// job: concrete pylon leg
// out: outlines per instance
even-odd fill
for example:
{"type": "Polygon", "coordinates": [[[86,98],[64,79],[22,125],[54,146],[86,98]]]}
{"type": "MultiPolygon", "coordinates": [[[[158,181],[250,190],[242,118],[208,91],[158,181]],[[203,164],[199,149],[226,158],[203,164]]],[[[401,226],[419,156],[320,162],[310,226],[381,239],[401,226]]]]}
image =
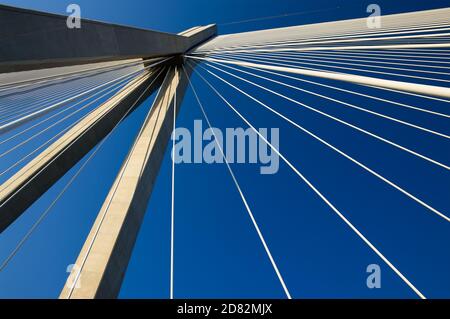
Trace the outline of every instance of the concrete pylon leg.
{"type": "Polygon", "coordinates": [[[177,115],[188,80],[180,67],[172,67],[168,72],[146,120],[118,174],[110,191],[87,238],[65,287],[60,294],[60,299],[114,298],[118,295],[140,226],[143,219],[152,190],[154,182],[157,176],[173,126],[174,97],[176,91],[176,103],[177,115]]]}
{"type": "MultiPolygon", "coordinates": [[[[12,223],[36,200],[44,193],[103,138],[107,135],[146,88],[153,78],[154,73],[150,74],[146,72],[123,88],[110,99],[99,107],[91,114],[57,140],[44,151],[0,186],[0,233],[12,223]]],[[[216,25],[209,25],[191,28],[177,35],[182,40],[181,53],[205,41],[216,34],[216,25]]],[[[143,42],[151,47],[147,50],[155,50],[165,43],[152,39],[151,43],[143,42]]],[[[160,78],[154,82],[146,93],[142,97],[142,101],[159,86],[160,78]]],[[[168,48],[160,54],[166,56],[175,52],[168,48]]],[[[177,63],[178,56],[173,56],[166,63],[177,63]]],[[[134,42],[143,41],[141,37],[135,38],[129,33],[134,42]]],[[[95,55],[95,45],[87,46],[93,50],[92,54],[95,55]]],[[[4,8],[0,4],[0,18],[4,8]]],[[[72,50],[64,48],[64,52],[72,50]]],[[[25,59],[21,62],[26,64],[25,59]]],[[[8,8],[8,12],[13,9],[8,8]]]]}
{"type": "Polygon", "coordinates": [[[140,96],[142,101],[159,86],[162,76],[155,80],[159,70],[152,72],[147,71],[125,86],[64,134],[41,153],[0,186],[0,233],[12,223],[37,199],[43,194],[61,177],[115,127],[140,96]]]}

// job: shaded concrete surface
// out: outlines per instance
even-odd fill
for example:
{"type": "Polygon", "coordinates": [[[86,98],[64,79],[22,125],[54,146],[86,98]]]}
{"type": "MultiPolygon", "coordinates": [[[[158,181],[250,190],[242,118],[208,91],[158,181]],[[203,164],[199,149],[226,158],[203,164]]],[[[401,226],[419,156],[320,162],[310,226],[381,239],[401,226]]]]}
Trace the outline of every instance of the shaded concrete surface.
{"type": "Polygon", "coordinates": [[[2,73],[0,75],[0,85],[5,86],[22,85],[26,83],[49,80],[60,78],[66,78],[72,75],[79,77],[80,74],[88,74],[103,70],[107,71],[113,68],[120,68],[121,66],[125,67],[131,65],[137,64],[143,60],[141,59],[128,59],[130,60],[112,61],[69,66],[25,71],[18,72],[2,73]]]}
{"type": "Polygon", "coordinates": [[[136,58],[147,58],[180,54],[205,40],[205,35],[208,31],[212,37],[216,32],[215,26],[206,26],[207,32],[203,32],[193,36],[186,34],[173,34],[130,27],[84,19],[82,19],[80,29],[69,29],[66,24],[67,16],[52,14],[31,10],[0,5],[0,73],[12,72],[98,62],[136,58]]]}
{"type": "MultiPolygon", "coordinates": [[[[154,78],[154,73],[147,72],[131,82],[92,112],[35,158],[0,186],[0,233],[17,218],[36,200],[43,194],[60,178],[69,170],[102,139],[107,135],[126,113],[136,100],[145,90],[154,78]]],[[[143,96],[142,100],[149,96],[159,86],[158,79],[143,96]]]]}
{"type": "MultiPolygon", "coordinates": [[[[120,170],[85,243],[76,263],[82,268],[79,274],[71,274],[68,280],[81,279],[82,285],[78,288],[72,289],[66,285],[59,298],[114,298],[118,295],[134,245],[172,130],[174,108],[179,109],[189,78],[181,70],[182,54],[216,35],[216,25],[195,27],[176,35],[92,21],[82,20],[82,29],[67,29],[65,16],[44,13],[0,5],[0,72],[12,72],[128,59],[173,56],[164,66],[164,74],[155,81],[144,95],[143,99],[160,86],[160,91],[138,136],[120,170]]],[[[135,101],[149,86],[158,70],[151,69],[131,82],[72,128],[13,176],[0,186],[0,233],[6,228],[112,130],[135,101]]],[[[80,267],[73,267],[76,272],[80,267]]]]}
{"type": "MultiPolygon", "coordinates": [[[[12,223],[30,206],[102,139],[112,130],[138,96],[142,93],[152,80],[152,75],[146,74],[133,81],[107,101],[100,106],[86,118],[75,126],[0,186],[0,233],[12,223]]],[[[199,43],[216,34],[216,25],[206,27],[196,27],[185,31],[188,47],[199,43]]],[[[143,97],[143,100],[159,87],[162,77],[157,80],[143,97]]],[[[174,63],[180,63],[181,58],[175,58],[168,60],[174,63]]]]}
{"type": "Polygon", "coordinates": [[[157,176],[160,168],[173,127],[173,114],[175,106],[178,113],[188,80],[181,68],[177,67],[169,70],[141,131],[122,166],[79,255],[73,273],[69,276],[68,283],[61,292],[60,298],[67,299],[117,298],[146,209],[157,176]],[[176,93],[176,107],[173,101],[176,93]],[[80,282],[79,287],[73,284],[80,282]]]}

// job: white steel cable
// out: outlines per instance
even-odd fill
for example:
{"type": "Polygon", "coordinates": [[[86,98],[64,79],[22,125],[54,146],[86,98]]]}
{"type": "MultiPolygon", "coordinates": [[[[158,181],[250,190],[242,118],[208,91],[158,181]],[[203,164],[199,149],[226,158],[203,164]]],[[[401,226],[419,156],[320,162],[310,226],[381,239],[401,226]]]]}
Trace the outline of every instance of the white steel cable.
{"type": "Polygon", "coordinates": [[[250,95],[219,76],[215,73],[209,70],[205,70],[209,73],[228,85],[251,99],[285,120],[294,126],[311,136],[317,140],[351,161],[359,166],[368,172],[399,191],[422,206],[448,222],[450,222],[450,217],[449,217],[431,206],[391,181],[368,167],[336,147],[322,139],[315,134],[301,126],[297,123],[271,108],[271,107],[250,95]]]}
{"type": "MultiPolygon", "coordinates": [[[[47,167],[52,163],[60,156],[70,147],[84,135],[84,133],[82,133],[74,139],[70,144],[66,145],[64,149],[58,154],[49,162],[43,167],[32,177],[22,186],[15,192],[8,197],[0,206],[1,207],[7,203],[12,197],[24,187],[27,185],[37,176],[47,167]]],[[[10,185],[13,181],[9,180],[8,181],[0,185],[0,192],[3,188],[4,189],[10,185]]],[[[95,121],[94,123],[98,122],[100,120],[108,114],[109,114],[110,110],[108,110],[102,114],[100,118],[95,121]]],[[[153,79],[152,83],[156,80],[156,79],[157,78],[153,79]]]]}
{"type": "Polygon", "coordinates": [[[113,85],[113,88],[109,87],[109,91],[105,93],[86,104],[65,116],[54,123],[48,126],[21,142],[14,145],[13,147],[2,153],[0,153],[0,159],[23,145],[31,141],[37,137],[44,133],[50,129],[70,118],[74,115],[82,111],[95,103],[104,97],[110,94],[119,89],[120,85],[113,85]]]}
{"type": "MultiPolygon", "coordinates": [[[[290,86],[290,87],[300,91],[320,97],[343,105],[348,107],[380,117],[389,120],[423,131],[428,133],[448,139],[450,139],[449,135],[432,130],[412,123],[405,121],[383,114],[370,110],[357,106],[353,104],[341,101],[324,95],[320,94],[304,89],[298,87],[290,86]]],[[[267,77],[260,77],[263,78],[267,80],[267,77]]],[[[221,70],[225,73],[226,71],[221,70]]]]}
{"type": "MultiPolygon", "coordinates": [[[[101,88],[112,83],[122,79],[132,74],[138,73],[143,71],[141,70],[130,73],[108,82],[100,85],[84,92],[71,97],[65,100],[52,105],[28,115],[24,117],[0,126],[0,133],[11,129],[30,119],[49,111],[54,109],[66,103],[74,100],[80,97],[88,94],[93,91],[101,88]]],[[[152,64],[144,68],[143,70],[146,70],[162,63],[170,59],[168,58],[161,61],[152,64]]]]}
{"type": "MultiPolygon", "coordinates": [[[[334,86],[321,83],[296,77],[291,76],[281,73],[264,70],[251,67],[247,67],[247,68],[261,72],[271,74],[282,77],[323,87],[329,88],[335,90],[352,94],[380,101],[399,106],[430,114],[446,118],[450,118],[450,115],[425,109],[410,105],[391,100],[385,99],[375,96],[354,91],[341,88],[334,86]]],[[[227,68],[235,70],[240,72],[245,73],[258,77],[256,74],[252,73],[220,63],[212,62],[212,63],[220,65],[227,68]]]]}
{"type": "Polygon", "coordinates": [[[311,35],[307,37],[299,38],[293,38],[270,42],[264,42],[254,43],[248,42],[250,43],[235,46],[217,47],[213,49],[207,50],[196,50],[190,53],[193,54],[202,54],[209,53],[226,49],[236,49],[240,48],[245,49],[253,47],[258,46],[262,47],[267,45],[289,43],[295,43],[302,40],[314,39],[327,40],[337,39],[344,38],[356,38],[365,36],[369,36],[372,34],[375,36],[386,35],[393,35],[413,33],[424,33],[434,31],[445,31],[450,30],[448,22],[443,24],[437,24],[427,27],[422,26],[416,27],[411,27],[399,29],[395,31],[391,30],[386,32],[378,31],[372,31],[372,33],[366,33],[366,32],[361,33],[345,34],[335,34],[327,36],[317,36],[311,35]]]}
{"type": "MultiPolygon", "coordinates": [[[[292,299],[291,295],[288,289],[276,263],[269,248],[261,231],[250,207],[238,182],[232,169],[225,155],[221,146],[217,142],[216,144],[219,149],[228,169],[245,207],[254,227],[269,259],[273,268],[282,287],[288,299],[292,299]]],[[[189,84],[193,91],[199,106],[207,122],[209,127],[212,128],[212,126],[201,102],[193,85],[188,77],[189,84]]],[[[217,141],[214,130],[210,129],[215,138],[214,140],[217,141]]],[[[186,71],[185,71],[187,77],[186,71]]]]}
{"type": "Polygon", "coordinates": [[[239,52],[240,50],[251,51],[255,51],[259,49],[269,50],[282,47],[282,48],[311,46],[328,44],[337,45],[345,43],[362,42],[373,42],[376,46],[378,41],[387,41],[408,39],[420,39],[435,38],[444,37],[450,35],[450,33],[436,33],[432,34],[421,34],[394,36],[386,37],[356,38],[350,39],[346,38],[342,39],[324,40],[303,41],[299,41],[291,43],[286,43],[266,45],[242,48],[213,50],[206,53],[225,52],[230,52],[228,51],[239,52]]]}
{"type": "Polygon", "coordinates": [[[235,109],[214,87],[200,74],[194,70],[210,87],[250,128],[276,153],[277,153],[284,162],[310,187],[310,189],[320,197],[344,223],[361,239],[398,275],[402,280],[406,284],[422,299],[427,299],[404,275],[381,253],[359,230],[347,219],[343,213],[339,210],[316,188],[296,167],[273,146],[259,131],[254,128],[252,124],[235,109]]]}
{"type": "MultiPolygon", "coordinates": [[[[342,124],[372,137],[383,142],[416,156],[431,163],[446,169],[446,170],[450,170],[450,167],[444,164],[439,162],[419,153],[398,144],[392,141],[352,124],[341,119],[333,116],[327,113],[290,98],[286,96],[265,87],[248,80],[244,80],[253,85],[285,99],[303,107],[314,112],[322,115],[333,120],[342,124]]],[[[270,79],[270,81],[283,85],[283,82],[278,81],[270,79]]]]}
{"type": "MultiPolygon", "coordinates": [[[[130,107],[120,120],[116,123],[112,129],[100,142],[82,165],[77,171],[74,175],[66,184],[57,196],[47,208],[39,217],[38,219],[27,232],[22,238],[13,250],[2,263],[0,266],[0,272],[4,270],[9,263],[29,238],[35,230],[42,222],[59,200],[73,183],[87,165],[97,153],[115,130],[119,125],[126,117],[153,83],[153,81],[143,92],[130,107]]],[[[161,72],[159,72],[157,76],[158,77],[161,72]]]]}
{"type": "Polygon", "coordinates": [[[410,66],[414,66],[426,68],[430,68],[443,69],[448,70],[449,66],[433,65],[430,63],[441,64],[450,64],[450,62],[440,61],[421,60],[411,59],[403,59],[383,57],[375,57],[364,54],[347,54],[344,52],[332,52],[296,53],[291,54],[287,52],[285,53],[273,53],[270,55],[297,58],[295,57],[310,56],[317,56],[333,58],[342,58],[351,59],[354,61],[362,61],[371,63],[382,64],[388,64],[410,66]],[[406,62],[411,62],[428,63],[426,64],[422,64],[404,63],[406,62]],[[383,61],[376,61],[381,60],[383,61]]]}
{"type": "Polygon", "coordinates": [[[19,97],[23,101],[15,100],[4,107],[9,109],[0,113],[3,116],[0,124],[9,122],[13,119],[16,119],[44,108],[45,107],[61,101],[95,87],[101,84],[116,78],[119,74],[116,75],[112,74],[107,77],[97,78],[85,83],[80,83],[73,87],[69,87],[71,91],[67,92],[65,85],[55,85],[55,87],[51,89],[57,92],[63,92],[61,93],[55,93],[42,89],[36,94],[31,95],[29,94],[23,94],[19,97]],[[30,103],[29,99],[39,101],[36,103],[30,103]],[[22,104],[22,106],[17,106],[17,104],[22,104]],[[40,97],[46,97],[43,99],[40,97]]]}
{"type": "Polygon", "coordinates": [[[316,71],[299,68],[283,67],[258,63],[252,63],[248,62],[224,60],[218,59],[196,57],[187,55],[187,57],[199,60],[203,60],[213,62],[221,62],[227,64],[233,64],[243,66],[249,66],[262,69],[298,74],[343,81],[377,87],[382,87],[404,91],[434,96],[450,98],[450,88],[420,84],[374,78],[370,77],[355,75],[340,73],[336,73],[324,71],[316,71]]]}
{"type": "MultiPolygon", "coordinates": [[[[13,95],[19,97],[14,99],[9,103],[3,103],[2,108],[3,111],[0,114],[4,114],[8,112],[31,108],[37,109],[44,106],[75,94],[98,85],[109,80],[111,80],[125,73],[116,71],[115,72],[101,75],[97,75],[93,78],[74,80],[73,83],[67,83],[63,82],[54,84],[46,87],[33,89],[32,91],[13,95]],[[40,102],[30,105],[28,100],[26,100],[31,98],[40,102]],[[24,100],[27,104],[21,108],[16,105],[19,103],[24,103],[19,100],[24,100]],[[70,91],[66,92],[69,87],[70,91]]],[[[4,95],[0,100],[6,98],[4,95]]]]}
{"type": "Polygon", "coordinates": [[[282,63],[274,61],[271,59],[266,58],[256,55],[245,57],[240,56],[236,54],[231,55],[223,53],[218,57],[225,56],[246,61],[251,61],[256,60],[257,62],[270,63],[271,65],[275,65],[285,67],[290,67],[295,68],[302,67],[302,65],[312,65],[317,69],[322,71],[335,72],[324,68],[340,69],[345,70],[367,73],[371,73],[392,76],[409,78],[430,81],[434,81],[446,83],[450,83],[450,80],[441,79],[437,78],[433,78],[397,73],[388,72],[372,70],[357,68],[349,67],[345,67],[337,65],[329,65],[332,64],[346,64],[341,62],[326,62],[329,64],[322,63],[322,64],[310,62],[302,62],[298,61],[296,62],[282,63]]]}
{"type": "Polygon", "coordinates": [[[170,299],[174,299],[174,242],[175,220],[175,155],[176,123],[176,119],[177,97],[177,90],[176,88],[174,93],[173,112],[173,119],[172,142],[172,152],[171,175],[171,223],[170,246],[170,299]]]}
{"type": "Polygon", "coordinates": [[[129,79],[124,79],[121,83],[115,84],[114,84],[99,91],[94,93],[93,95],[85,98],[66,108],[65,108],[58,112],[46,118],[45,118],[37,123],[9,137],[4,140],[0,141],[0,145],[1,145],[23,134],[40,125],[61,114],[68,111],[69,110],[82,103],[93,98],[97,95],[105,91],[110,89],[115,86],[116,88],[114,89],[116,89],[123,86],[128,84],[129,83],[134,79],[130,77],[129,79]]]}
{"type": "Polygon", "coordinates": [[[115,71],[123,68],[140,65],[153,59],[144,60],[140,59],[139,61],[134,61],[118,64],[87,69],[59,74],[42,77],[26,80],[18,81],[0,85],[0,92],[7,90],[16,89],[28,86],[29,85],[36,85],[53,81],[65,80],[74,77],[78,77],[83,76],[90,73],[99,74],[105,72],[115,71]]]}
{"type": "MultiPolygon", "coordinates": [[[[108,202],[106,209],[104,209],[99,222],[96,227],[94,233],[90,242],[89,243],[86,253],[83,258],[80,266],[77,272],[73,281],[73,285],[69,289],[66,299],[70,299],[74,291],[75,285],[78,281],[87,259],[93,246],[99,231],[101,227],[109,209],[112,200],[112,196],[110,196],[108,202]]],[[[123,177],[124,171],[128,165],[130,157],[128,155],[122,166],[117,178],[118,182],[115,182],[111,190],[115,194],[120,183],[123,177]]],[[[149,111],[144,121],[144,125],[142,125],[140,130],[128,154],[131,154],[134,150],[136,146],[138,138],[140,137],[142,133],[146,123],[150,116],[151,112],[149,111]]],[[[161,91],[161,87],[160,87],[154,101],[156,101],[161,91]]],[[[163,84],[169,73],[169,70],[165,76],[163,84]]],[[[159,111],[157,117],[159,119],[159,111]]]]}
{"type": "MultiPolygon", "coordinates": [[[[438,66],[434,66],[419,64],[415,64],[392,62],[383,62],[361,59],[363,58],[348,57],[350,58],[342,57],[338,57],[325,55],[318,53],[307,53],[297,56],[287,56],[283,55],[267,54],[264,53],[260,56],[268,58],[278,58],[284,61],[297,61],[306,58],[310,61],[323,61],[321,60],[329,61],[327,60],[336,61],[349,61],[367,63],[365,64],[346,63],[349,65],[355,65],[375,68],[376,67],[383,68],[406,71],[411,72],[416,72],[430,74],[437,74],[450,76],[450,73],[446,72],[423,70],[416,69],[417,67],[422,68],[438,68],[448,70],[450,67],[438,66]],[[393,67],[377,66],[372,66],[369,64],[380,64],[397,65],[414,67],[414,69],[399,68],[393,67]]],[[[252,56],[248,54],[244,54],[247,56],[252,56]]]]}

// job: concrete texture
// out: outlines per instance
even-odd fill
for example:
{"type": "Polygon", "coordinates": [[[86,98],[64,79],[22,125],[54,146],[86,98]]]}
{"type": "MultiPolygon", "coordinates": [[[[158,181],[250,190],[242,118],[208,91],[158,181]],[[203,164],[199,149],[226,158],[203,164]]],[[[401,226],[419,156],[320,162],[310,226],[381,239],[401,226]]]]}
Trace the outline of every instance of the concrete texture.
{"type": "MultiPolygon", "coordinates": [[[[86,117],[15,174],[0,186],[0,233],[17,218],[36,200],[98,143],[102,139],[107,135],[126,113],[131,106],[152,81],[155,74],[147,72],[130,83],[86,117]]],[[[158,79],[142,98],[149,96],[159,85],[158,79]]]]}
{"type": "Polygon", "coordinates": [[[169,70],[159,93],[142,128],[141,134],[137,138],[118,175],[102,207],[76,262],[75,273],[70,275],[70,284],[79,283],[79,287],[66,285],[61,293],[60,299],[116,298],[119,292],[134,245],[144,216],[154,183],[159,171],[173,127],[174,97],[176,91],[176,114],[178,114],[181,103],[188,81],[181,68],[177,67],[169,70]]]}
{"type": "Polygon", "coordinates": [[[128,59],[130,60],[113,61],[78,65],[45,69],[33,70],[20,72],[2,73],[0,75],[0,85],[5,86],[20,85],[35,81],[43,81],[47,79],[51,79],[60,77],[62,78],[71,76],[73,74],[79,76],[80,73],[93,74],[97,72],[96,70],[100,70],[104,69],[107,70],[112,67],[120,67],[121,65],[125,66],[131,64],[137,63],[142,61],[142,59],[128,59]]]}
{"type": "MultiPolygon", "coordinates": [[[[83,20],[81,29],[67,29],[66,17],[4,6],[0,6],[0,72],[28,70],[134,58],[145,58],[165,56],[176,56],[165,65],[164,82],[162,76],[154,83],[143,97],[145,98],[161,85],[161,89],[144,124],[117,177],[100,211],[76,263],[82,270],[74,276],[81,284],[79,288],[70,289],[67,285],[61,293],[60,298],[114,298],[118,295],[142,220],[172,131],[174,107],[179,109],[188,81],[180,66],[183,60],[180,55],[205,41],[216,34],[216,25],[195,27],[176,35],[83,20]],[[173,103],[175,94],[177,103],[173,103]]],[[[134,80],[61,137],[7,181],[0,186],[0,233],[6,228],[113,129],[133,103],[150,84],[158,70],[152,70],[134,80]]]]}
{"type": "MultiPolygon", "coordinates": [[[[36,200],[43,194],[105,136],[110,132],[130,106],[152,81],[151,75],[147,74],[129,84],[110,99],[99,107],[94,112],[57,140],[43,152],[0,186],[0,233],[12,223],[36,200]]],[[[182,33],[190,45],[200,43],[215,34],[217,28],[213,25],[209,27],[195,27],[182,33]]],[[[160,85],[160,78],[144,96],[144,98],[151,94],[160,85]]],[[[180,58],[168,60],[174,63],[180,63],[180,58]]]]}
{"type": "Polygon", "coordinates": [[[117,25],[83,19],[82,20],[80,29],[69,29],[66,24],[67,17],[65,16],[0,5],[0,73],[21,71],[98,62],[136,58],[147,58],[180,54],[188,50],[216,33],[215,25],[206,27],[200,32],[190,29],[194,35],[184,32],[179,35],[117,25]]]}

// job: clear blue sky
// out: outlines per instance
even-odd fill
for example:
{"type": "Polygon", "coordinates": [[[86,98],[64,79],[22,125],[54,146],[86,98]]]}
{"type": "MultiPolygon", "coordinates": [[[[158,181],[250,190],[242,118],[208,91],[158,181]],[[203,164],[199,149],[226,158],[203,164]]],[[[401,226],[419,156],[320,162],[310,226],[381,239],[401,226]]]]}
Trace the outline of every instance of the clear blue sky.
{"type": "MultiPolygon", "coordinates": [[[[283,163],[276,175],[259,175],[258,166],[233,165],[234,169],[293,297],[298,298],[332,297],[393,298],[416,298],[415,294],[283,163]],[[378,263],[382,270],[382,289],[371,290],[366,287],[366,265],[378,263]]],[[[280,127],[280,150],[319,187],[427,297],[450,298],[450,233],[449,224],[331,151],[222,85],[222,90],[257,127],[280,127]]],[[[255,297],[284,298],[283,292],[230,177],[224,165],[177,165],[176,172],[175,295],[180,298],[201,297],[255,297]]],[[[0,297],[55,298],[66,280],[66,266],[74,262],[123,159],[151,103],[150,97],[114,134],[7,268],[0,275],[0,297]]],[[[208,1],[117,1],[78,1],[83,17],[169,32],[179,32],[192,26],[217,22],[220,34],[365,16],[365,7],[374,1],[250,1],[246,0],[208,1]],[[288,18],[225,26],[219,24],[247,19],[310,10],[325,10],[288,18]]],[[[450,173],[386,146],[262,92],[255,92],[267,102],[336,144],[445,212],[449,212],[450,173]]],[[[167,298],[169,293],[170,183],[170,159],[168,150],[126,275],[120,296],[124,298],[167,298]]],[[[328,104],[333,112],[442,161],[450,164],[450,149],[447,141],[355,112],[345,112],[339,106],[328,104]]],[[[0,236],[0,261],[4,258],[74,172],[77,166],[31,207],[24,216],[0,236]]],[[[242,122],[194,76],[193,82],[200,92],[214,125],[221,128],[244,126],[242,122]]],[[[379,1],[383,14],[445,7],[449,1],[379,1]]],[[[67,1],[1,1],[5,4],[64,14],[67,1]]],[[[449,123],[380,105],[382,110],[450,133],[449,123]]],[[[202,119],[201,114],[189,89],[177,125],[192,128],[194,119],[202,119]]],[[[314,104],[317,99],[288,92],[295,98],[314,104]]],[[[429,102],[428,107],[445,112],[441,103],[429,102]]],[[[415,98],[404,98],[407,103],[422,103],[415,98]]],[[[351,103],[369,103],[355,97],[351,103]]]]}

